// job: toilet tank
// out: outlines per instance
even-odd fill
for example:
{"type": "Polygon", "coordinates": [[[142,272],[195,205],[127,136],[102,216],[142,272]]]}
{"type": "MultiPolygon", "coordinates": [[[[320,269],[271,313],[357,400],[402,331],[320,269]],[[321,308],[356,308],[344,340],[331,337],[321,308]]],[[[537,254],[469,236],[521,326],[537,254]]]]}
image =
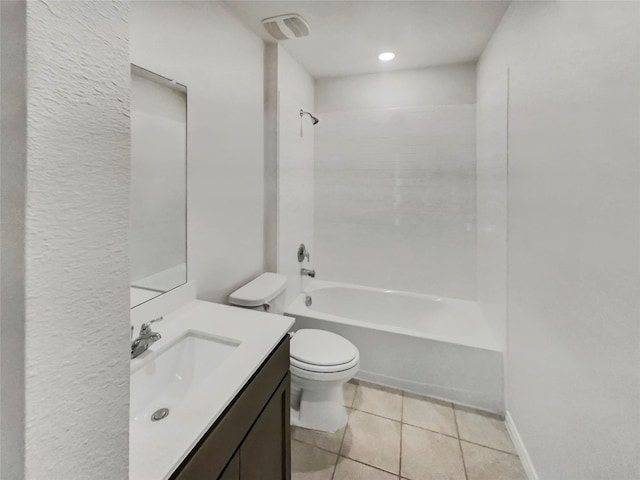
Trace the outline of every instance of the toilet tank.
{"type": "Polygon", "coordinates": [[[229,295],[229,302],[231,305],[263,311],[276,314],[283,314],[285,306],[286,275],[268,272],[263,274],[251,281],[229,295]]]}

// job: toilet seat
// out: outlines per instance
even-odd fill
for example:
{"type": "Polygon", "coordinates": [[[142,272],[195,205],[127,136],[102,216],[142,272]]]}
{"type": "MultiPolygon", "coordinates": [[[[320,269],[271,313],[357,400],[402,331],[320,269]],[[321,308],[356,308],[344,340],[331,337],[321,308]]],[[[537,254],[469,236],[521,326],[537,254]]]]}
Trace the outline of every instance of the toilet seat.
{"type": "Polygon", "coordinates": [[[308,377],[312,374],[321,378],[327,374],[345,372],[359,365],[359,353],[357,348],[348,340],[334,333],[322,330],[312,329],[303,329],[295,332],[290,345],[290,360],[292,371],[300,376],[308,377]]]}
{"type": "Polygon", "coordinates": [[[359,371],[359,356],[358,361],[350,367],[344,370],[335,371],[318,372],[298,367],[295,365],[290,365],[290,370],[293,380],[296,377],[309,381],[309,380],[316,381],[320,384],[327,382],[341,381],[343,382],[352,378],[359,371]]]}
{"type": "Polygon", "coordinates": [[[350,363],[358,354],[357,348],[349,341],[341,336],[328,331],[315,329],[301,329],[296,332],[291,340],[290,349],[291,358],[299,362],[309,365],[314,365],[322,367],[341,366],[350,363]]]}
{"type": "Polygon", "coordinates": [[[359,364],[359,355],[357,355],[349,362],[344,364],[327,366],[321,366],[298,361],[292,357],[290,359],[290,365],[295,368],[309,372],[318,373],[329,373],[340,372],[351,369],[359,364]]]}

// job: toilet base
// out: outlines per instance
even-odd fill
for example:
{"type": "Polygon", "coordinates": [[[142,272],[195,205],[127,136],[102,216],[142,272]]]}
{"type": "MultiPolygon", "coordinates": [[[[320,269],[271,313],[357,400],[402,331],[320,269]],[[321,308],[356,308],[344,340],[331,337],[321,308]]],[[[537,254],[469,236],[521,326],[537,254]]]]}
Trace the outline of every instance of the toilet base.
{"type": "Polygon", "coordinates": [[[301,409],[295,409],[292,407],[290,413],[290,419],[291,425],[304,428],[332,433],[337,431],[344,427],[347,423],[348,415],[346,409],[341,403],[317,401],[310,402],[301,402],[301,409]]]}
{"type": "Polygon", "coordinates": [[[291,425],[327,432],[335,432],[344,427],[347,423],[348,416],[343,397],[343,385],[357,372],[357,365],[353,370],[348,372],[339,379],[327,381],[313,380],[292,375],[291,392],[291,425]]]}

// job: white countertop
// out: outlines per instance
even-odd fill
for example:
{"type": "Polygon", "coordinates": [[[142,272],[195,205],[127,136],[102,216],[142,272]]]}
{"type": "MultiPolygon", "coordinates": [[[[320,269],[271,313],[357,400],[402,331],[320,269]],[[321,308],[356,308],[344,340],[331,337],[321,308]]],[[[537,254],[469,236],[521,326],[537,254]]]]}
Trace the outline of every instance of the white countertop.
{"type": "Polygon", "coordinates": [[[148,351],[131,361],[132,372],[139,370],[168,345],[188,332],[198,333],[230,339],[239,345],[210,375],[204,382],[177,406],[173,407],[169,416],[160,422],[130,421],[130,457],[129,480],[159,480],[168,478],[175,470],[252,376],[293,325],[293,318],[196,300],[164,317],[164,321],[153,324],[153,330],[161,333],[162,339],[152,345],[148,351]]]}

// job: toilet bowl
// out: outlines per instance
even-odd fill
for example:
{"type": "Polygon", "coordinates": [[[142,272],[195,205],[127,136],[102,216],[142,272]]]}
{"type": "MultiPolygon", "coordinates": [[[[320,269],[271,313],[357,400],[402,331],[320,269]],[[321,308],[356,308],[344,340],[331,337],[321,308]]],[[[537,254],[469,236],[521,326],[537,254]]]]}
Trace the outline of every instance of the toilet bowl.
{"type": "MultiPolygon", "coordinates": [[[[301,427],[330,432],[334,432],[345,426],[347,421],[347,412],[343,402],[343,385],[357,374],[360,359],[358,349],[346,339],[334,333],[317,329],[302,329],[292,334],[290,347],[291,397],[291,424],[301,427]]],[[[284,296],[286,284],[286,276],[274,273],[265,273],[229,295],[229,303],[236,306],[255,309],[276,314],[284,314],[284,296]]]]}
{"type": "Polygon", "coordinates": [[[290,369],[292,381],[291,410],[291,424],[317,430],[335,432],[347,424],[347,412],[343,402],[343,385],[357,374],[359,366],[359,352],[353,344],[344,338],[331,332],[314,329],[301,329],[294,334],[291,342],[290,369]]]}

